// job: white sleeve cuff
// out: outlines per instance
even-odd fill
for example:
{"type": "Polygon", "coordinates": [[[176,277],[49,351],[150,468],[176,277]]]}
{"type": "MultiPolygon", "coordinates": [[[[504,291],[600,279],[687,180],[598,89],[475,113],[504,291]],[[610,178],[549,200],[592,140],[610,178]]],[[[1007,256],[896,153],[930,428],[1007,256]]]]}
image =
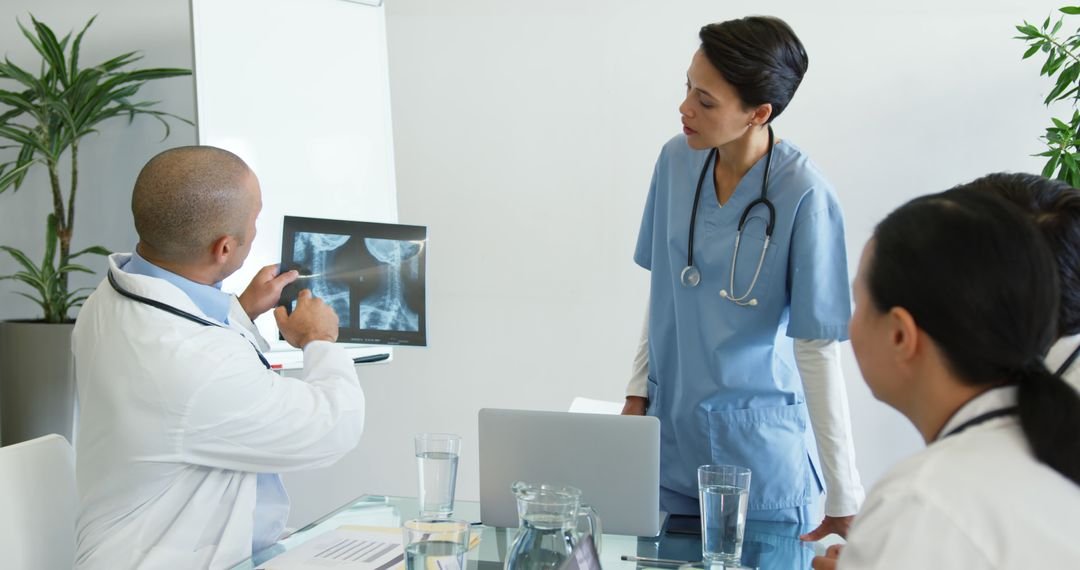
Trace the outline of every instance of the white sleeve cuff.
{"type": "Polygon", "coordinates": [[[326,340],[314,340],[309,342],[302,348],[303,354],[303,372],[301,377],[306,380],[312,378],[317,378],[327,376],[337,376],[359,383],[356,367],[351,358],[341,345],[326,340]]]}
{"type": "Polygon", "coordinates": [[[840,361],[839,342],[832,340],[816,340],[794,339],[795,360],[802,379],[812,426],[819,451],[826,490],[825,515],[830,516],[848,516],[857,513],[865,497],[856,465],[848,400],[840,361]]]}

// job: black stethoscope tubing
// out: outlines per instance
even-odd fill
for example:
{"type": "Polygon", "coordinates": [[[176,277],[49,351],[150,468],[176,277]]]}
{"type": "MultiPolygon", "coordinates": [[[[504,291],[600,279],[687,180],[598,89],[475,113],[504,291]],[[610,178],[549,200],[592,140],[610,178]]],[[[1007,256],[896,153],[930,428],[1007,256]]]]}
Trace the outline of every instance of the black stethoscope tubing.
{"type": "Polygon", "coordinates": [[[977,416],[961,424],[944,435],[939,439],[944,439],[951,436],[959,434],[969,428],[986,422],[996,418],[1014,415],[1018,413],[1018,407],[1012,406],[1005,408],[998,409],[977,416]]]}
{"type": "MultiPolygon", "coordinates": [[[[774,204],[768,199],[767,194],[774,144],[774,134],[771,125],[767,125],[769,138],[765,169],[761,189],[760,196],[745,207],[741,215],[737,228],[737,232],[741,232],[749,214],[754,207],[760,204],[765,205],[769,211],[769,219],[766,229],[766,237],[771,238],[775,223],[776,216],[774,204]]],[[[690,220],[688,246],[687,267],[693,267],[694,241],[697,213],[704,180],[708,171],[709,165],[715,161],[718,153],[717,148],[712,148],[709,153],[702,167],[696,187],[694,200],[690,220]]]]}
{"type": "MultiPolygon", "coordinates": [[[[135,301],[158,309],[201,325],[221,328],[229,330],[219,324],[200,317],[170,305],[145,297],[136,294],[126,290],[121,287],[116,280],[111,269],[107,274],[107,279],[114,290],[121,295],[135,301]]],[[[253,343],[252,346],[264,366],[268,369],[272,368],[269,362],[253,343]]]]}
{"type": "MultiPolygon", "coordinates": [[[[1019,410],[1017,406],[1011,406],[982,414],[963,423],[944,435],[941,439],[958,434],[970,427],[1001,417],[1018,414],[1019,410]]],[[[1080,355],[1080,347],[1077,347],[1055,372],[1053,375],[1060,378],[1069,368],[1080,355]]]]}
{"type": "Polygon", "coordinates": [[[1078,346],[1061,365],[1055,372],[1054,375],[1059,377],[1063,377],[1064,373],[1068,370],[1080,355],[1080,346],[1078,346]]]}

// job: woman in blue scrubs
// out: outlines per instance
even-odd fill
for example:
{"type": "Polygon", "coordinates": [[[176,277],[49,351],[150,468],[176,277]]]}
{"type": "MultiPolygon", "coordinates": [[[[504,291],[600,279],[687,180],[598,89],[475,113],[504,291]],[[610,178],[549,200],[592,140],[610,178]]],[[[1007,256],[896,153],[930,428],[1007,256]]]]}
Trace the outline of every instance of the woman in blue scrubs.
{"type": "Polygon", "coordinates": [[[651,272],[650,296],[645,329],[623,413],[656,415],[661,423],[661,508],[673,514],[698,514],[696,467],[705,464],[738,464],[752,469],[748,519],[804,524],[808,530],[817,520],[817,501],[827,487],[824,522],[803,539],[814,540],[834,531],[844,535],[864,496],[856,469],[838,343],[846,339],[850,302],[842,215],[833,187],[799,147],[775,135],[771,124],[787,107],[807,68],[809,58],[788,24],[772,17],[751,17],[704,26],[700,32],[701,45],[687,71],[687,95],[680,107],[683,131],[663,146],[656,164],[642,222],[634,261],[651,272]]]}

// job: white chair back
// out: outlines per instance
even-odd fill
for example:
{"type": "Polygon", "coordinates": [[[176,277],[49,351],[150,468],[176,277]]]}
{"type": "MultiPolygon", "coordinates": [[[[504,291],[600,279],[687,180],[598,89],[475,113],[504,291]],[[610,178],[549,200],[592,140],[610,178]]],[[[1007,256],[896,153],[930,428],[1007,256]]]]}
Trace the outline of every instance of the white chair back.
{"type": "Polygon", "coordinates": [[[0,448],[0,561],[0,567],[9,570],[70,570],[74,565],[74,528],[78,505],[73,452],[71,445],[62,436],[51,434],[36,439],[0,448]]]}

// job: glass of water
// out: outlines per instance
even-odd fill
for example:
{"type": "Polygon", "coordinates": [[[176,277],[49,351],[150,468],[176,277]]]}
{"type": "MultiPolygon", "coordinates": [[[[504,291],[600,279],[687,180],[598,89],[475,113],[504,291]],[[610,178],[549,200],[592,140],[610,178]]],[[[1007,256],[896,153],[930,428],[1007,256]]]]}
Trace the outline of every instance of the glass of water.
{"type": "Polygon", "coordinates": [[[702,546],[703,562],[710,563],[738,564],[741,558],[747,511],[751,472],[749,468],[729,465],[703,465],[698,468],[699,495],[702,527],[702,546]]]}
{"type": "Polygon", "coordinates": [[[449,518],[453,512],[456,478],[461,442],[460,436],[452,434],[438,433],[425,433],[415,436],[415,453],[418,465],[420,517],[428,517],[449,518]]]}
{"type": "Polygon", "coordinates": [[[467,521],[461,520],[421,518],[407,521],[403,524],[402,533],[406,562],[406,570],[427,570],[434,568],[445,570],[465,570],[466,558],[470,537],[470,526],[467,521]]]}

